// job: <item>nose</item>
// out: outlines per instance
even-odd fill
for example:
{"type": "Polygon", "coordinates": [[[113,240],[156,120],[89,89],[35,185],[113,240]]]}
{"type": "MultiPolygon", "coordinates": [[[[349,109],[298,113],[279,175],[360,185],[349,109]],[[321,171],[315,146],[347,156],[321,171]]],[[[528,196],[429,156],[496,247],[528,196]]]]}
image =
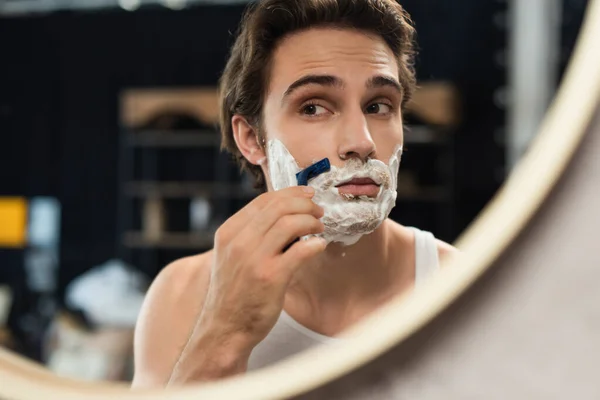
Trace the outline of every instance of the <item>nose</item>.
{"type": "Polygon", "coordinates": [[[368,158],[374,156],[376,147],[368,127],[367,121],[363,113],[359,112],[352,115],[345,119],[344,123],[340,126],[340,137],[338,149],[338,153],[341,159],[346,160],[354,157],[364,161],[368,158]]]}

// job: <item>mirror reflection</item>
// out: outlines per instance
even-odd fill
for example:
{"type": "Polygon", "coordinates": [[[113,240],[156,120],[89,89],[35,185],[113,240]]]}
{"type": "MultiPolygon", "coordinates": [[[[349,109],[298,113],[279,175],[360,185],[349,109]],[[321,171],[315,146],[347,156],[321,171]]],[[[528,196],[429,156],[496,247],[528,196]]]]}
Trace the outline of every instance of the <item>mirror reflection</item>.
{"type": "Polygon", "coordinates": [[[121,381],[138,388],[175,386],[227,377],[267,366],[313,346],[338,340],[338,335],[389,300],[421,288],[445,260],[461,254],[451,244],[493,196],[529,144],[566,68],[588,2],[584,0],[563,0],[541,5],[525,0],[483,2],[334,0],[328,1],[261,0],[249,7],[243,1],[124,1],[114,2],[0,2],[0,44],[5,62],[0,66],[0,126],[6,145],[0,147],[0,264],[0,346],[44,365],[57,375],[91,381],[121,381]]]}

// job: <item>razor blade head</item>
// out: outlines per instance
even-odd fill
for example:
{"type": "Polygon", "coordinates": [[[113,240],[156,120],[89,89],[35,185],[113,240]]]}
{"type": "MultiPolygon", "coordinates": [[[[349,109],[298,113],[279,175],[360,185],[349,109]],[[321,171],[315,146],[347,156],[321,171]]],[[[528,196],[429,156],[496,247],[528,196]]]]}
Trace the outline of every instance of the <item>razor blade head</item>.
{"type": "Polygon", "coordinates": [[[298,185],[303,186],[307,186],[310,180],[325,172],[328,172],[331,168],[331,166],[328,158],[325,158],[310,166],[296,174],[298,185]]]}

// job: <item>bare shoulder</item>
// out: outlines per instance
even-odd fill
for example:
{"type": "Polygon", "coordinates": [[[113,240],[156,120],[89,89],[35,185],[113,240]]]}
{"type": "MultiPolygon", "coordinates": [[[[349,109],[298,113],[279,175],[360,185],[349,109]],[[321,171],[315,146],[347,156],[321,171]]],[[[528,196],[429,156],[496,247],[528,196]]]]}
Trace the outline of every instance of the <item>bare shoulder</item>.
{"type": "Polygon", "coordinates": [[[194,302],[188,303],[183,300],[202,297],[203,291],[208,285],[210,277],[210,260],[212,251],[202,254],[188,257],[177,260],[166,266],[157,276],[152,283],[147,293],[142,310],[141,318],[146,313],[156,314],[157,310],[166,310],[172,305],[176,304],[180,312],[182,308],[186,308],[194,302]]]}
{"type": "Polygon", "coordinates": [[[207,284],[210,277],[210,262],[212,251],[179,259],[166,266],[157,276],[153,282],[147,296],[153,296],[153,292],[166,291],[165,295],[177,297],[189,295],[189,289],[193,286],[197,288],[197,285],[207,284]]]}
{"type": "Polygon", "coordinates": [[[201,310],[210,280],[210,272],[212,251],[206,253],[177,260],[165,267],[157,276],[152,283],[147,293],[135,328],[134,347],[135,373],[132,387],[153,387],[165,385],[181,350],[185,344],[201,310]]]}
{"type": "Polygon", "coordinates": [[[442,265],[455,259],[462,254],[457,248],[443,241],[436,239],[439,257],[439,258],[442,263],[442,265]]]}
{"type": "MultiPolygon", "coordinates": [[[[396,237],[403,241],[409,245],[414,247],[414,230],[417,228],[411,228],[400,224],[392,220],[388,220],[388,224],[395,233],[396,237]]],[[[435,239],[438,251],[439,258],[443,264],[463,254],[455,247],[450,244],[438,239],[435,239]]]]}

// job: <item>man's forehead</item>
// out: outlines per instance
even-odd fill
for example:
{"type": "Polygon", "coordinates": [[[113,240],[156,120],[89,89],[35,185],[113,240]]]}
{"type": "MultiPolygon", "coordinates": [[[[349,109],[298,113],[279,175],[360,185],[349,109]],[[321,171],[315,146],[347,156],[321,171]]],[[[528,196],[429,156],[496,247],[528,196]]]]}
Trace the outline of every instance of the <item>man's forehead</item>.
{"type": "Polygon", "coordinates": [[[315,29],[309,31],[296,33],[282,41],[275,51],[271,68],[271,82],[276,82],[278,86],[282,85],[289,86],[295,81],[309,75],[333,75],[343,78],[344,72],[354,75],[353,84],[357,78],[363,84],[374,75],[386,75],[398,78],[398,63],[393,53],[382,38],[351,30],[345,30],[333,29],[325,31],[321,29],[315,29]]]}

